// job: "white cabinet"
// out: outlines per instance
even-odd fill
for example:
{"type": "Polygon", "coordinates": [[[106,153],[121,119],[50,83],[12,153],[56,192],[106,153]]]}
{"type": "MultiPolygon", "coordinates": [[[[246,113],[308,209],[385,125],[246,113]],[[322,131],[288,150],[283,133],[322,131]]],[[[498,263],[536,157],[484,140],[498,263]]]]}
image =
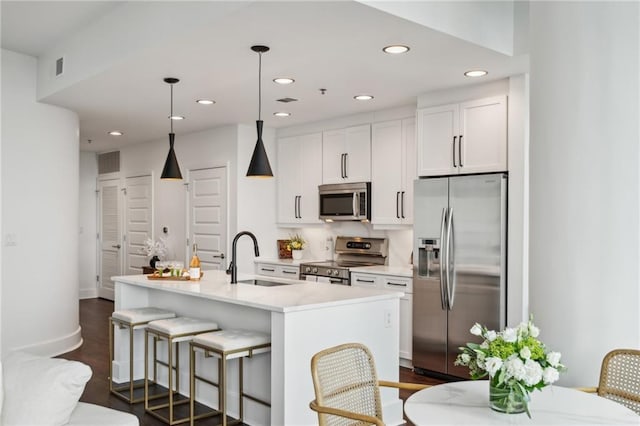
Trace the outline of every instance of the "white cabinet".
{"type": "Polygon", "coordinates": [[[286,265],[282,265],[277,263],[266,263],[260,262],[255,265],[255,275],[271,276],[273,277],[293,279],[297,280],[299,276],[299,266],[286,265]]]}
{"type": "Polygon", "coordinates": [[[446,105],[421,109],[417,111],[418,176],[431,176],[507,171],[507,96],[497,96],[456,104],[446,105]]]}
{"type": "Polygon", "coordinates": [[[322,183],[327,184],[354,182],[367,182],[371,180],[371,126],[367,124],[348,128],[328,131],[323,132],[322,151],[322,183]]]}
{"type": "Polygon", "coordinates": [[[372,192],[372,225],[390,225],[413,224],[413,181],[416,177],[415,118],[409,119],[399,120],[377,123],[372,126],[372,165],[371,170],[372,192]]]}
{"type": "Polygon", "coordinates": [[[406,294],[400,299],[399,320],[399,332],[400,336],[399,349],[399,357],[409,361],[412,359],[412,315],[413,301],[412,278],[399,276],[352,272],[351,275],[351,285],[371,288],[402,291],[406,294]]]}
{"type": "Polygon", "coordinates": [[[278,191],[278,224],[308,224],[319,223],[318,188],[322,181],[322,169],[320,159],[322,155],[322,133],[317,133],[306,135],[278,139],[277,187],[278,191]]]}

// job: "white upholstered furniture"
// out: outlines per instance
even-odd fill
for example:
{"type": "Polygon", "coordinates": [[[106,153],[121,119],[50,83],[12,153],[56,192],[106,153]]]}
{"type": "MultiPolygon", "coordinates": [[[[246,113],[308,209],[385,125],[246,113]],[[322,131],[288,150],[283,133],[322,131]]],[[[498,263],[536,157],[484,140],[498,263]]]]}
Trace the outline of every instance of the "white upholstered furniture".
{"type": "MultiPolygon", "coordinates": [[[[131,404],[143,401],[145,396],[134,397],[134,389],[143,387],[144,383],[138,384],[134,384],[135,375],[134,372],[134,332],[138,330],[142,331],[149,322],[156,320],[171,318],[176,316],[174,312],[153,307],[142,307],[115,311],[109,319],[110,323],[109,334],[109,351],[110,355],[109,370],[109,387],[111,393],[123,399],[131,404]],[[116,385],[113,381],[114,339],[113,327],[117,327],[121,329],[127,329],[129,340],[129,381],[125,384],[116,385]]],[[[156,380],[155,372],[156,372],[155,364],[156,360],[154,357],[154,383],[156,380]]]]}
{"type": "Polygon", "coordinates": [[[87,426],[139,426],[138,417],[131,414],[92,404],[78,402],[86,383],[92,375],[90,367],[80,362],[62,359],[41,357],[19,352],[15,352],[8,355],[2,362],[2,383],[0,397],[1,418],[0,423],[4,426],[45,425],[50,426],[66,425],[87,426]]]}
{"type": "MultiPolygon", "coordinates": [[[[196,397],[195,381],[196,377],[195,351],[204,351],[205,356],[214,356],[218,358],[218,385],[213,385],[218,387],[218,409],[208,414],[221,414],[221,425],[227,426],[227,361],[239,358],[239,372],[238,376],[239,386],[239,418],[230,422],[234,424],[243,422],[243,398],[248,398],[270,408],[270,403],[244,392],[243,379],[243,361],[245,357],[250,358],[258,354],[270,351],[271,345],[269,334],[249,330],[229,329],[220,331],[201,334],[194,337],[190,344],[190,424],[193,426],[196,417],[194,405],[196,397]]],[[[208,416],[206,414],[200,417],[208,416]]]]}

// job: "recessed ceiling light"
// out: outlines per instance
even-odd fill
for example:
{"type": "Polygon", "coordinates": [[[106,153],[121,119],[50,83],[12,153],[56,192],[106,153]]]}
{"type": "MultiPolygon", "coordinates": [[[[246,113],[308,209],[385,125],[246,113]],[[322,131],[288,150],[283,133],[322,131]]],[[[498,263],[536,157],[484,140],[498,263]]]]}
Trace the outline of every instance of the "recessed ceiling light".
{"type": "Polygon", "coordinates": [[[200,99],[196,101],[198,104],[205,105],[210,105],[215,104],[215,101],[207,99],[200,99]]]}
{"type": "Polygon", "coordinates": [[[186,118],[184,116],[180,116],[174,115],[169,117],[172,120],[182,120],[186,118]]]}
{"type": "Polygon", "coordinates": [[[123,136],[123,133],[120,131],[111,131],[107,134],[114,136],[123,136]]]}
{"type": "Polygon", "coordinates": [[[359,100],[363,101],[368,100],[372,100],[374,97],[372,95],[368,95],[364,94],[363,95],[359,95],[355,96],[354,97],[355,100],[359,100]]]}
{"type": "Polygon", "coordinates": [[[464,75],[468,77],[479,77],[484,76],[488,74],[488,72],[484,70],[471,70],[464,73],[464,75]]]}
{"type": "Polygon", "coordinates": [[[292,114],[288,112],[276,112],[272,115],[279,117],[288,117],[292,114]]]}
{"type": "Polygon", "coordinates": [[[295,80],[291,78],[286,78],[284,77],[280,78],[276,78],[272,81],[278,84],[285,85],[290,84],[295,82],[295,80]]]}
{"type": "Polygon", "coordinates": [[[385,53],[394,54],[400,54],[408,52],[411,49],[407,46],[403,45],[389,45],[391,46],[387,46],[382,49],[385,53]]]}

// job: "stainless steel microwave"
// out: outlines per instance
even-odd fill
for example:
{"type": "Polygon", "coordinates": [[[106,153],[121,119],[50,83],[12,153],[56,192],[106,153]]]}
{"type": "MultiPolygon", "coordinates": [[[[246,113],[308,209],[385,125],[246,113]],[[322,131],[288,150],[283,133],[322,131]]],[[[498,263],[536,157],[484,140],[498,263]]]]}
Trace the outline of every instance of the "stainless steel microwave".
{"type": "Polygon", "coordinates": [[[335,221],[369,221],[371,217],[371,182],[360,182],[358,183],[328,184],[319,186],[319,218],[328,222],[335,221]]]}

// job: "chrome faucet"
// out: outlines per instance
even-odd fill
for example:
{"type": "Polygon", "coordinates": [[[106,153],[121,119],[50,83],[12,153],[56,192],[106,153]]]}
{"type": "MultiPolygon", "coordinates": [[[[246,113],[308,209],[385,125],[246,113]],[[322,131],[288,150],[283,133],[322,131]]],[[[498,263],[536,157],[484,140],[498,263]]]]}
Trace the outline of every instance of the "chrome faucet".
{"type": "Polygon", "coordinates": [[[259,257],[259,249],[257,240],[254,234],[250,232],[246,231],[242,231],[237,234],[234,238],[232,244],[232,258],[226,273],[231,275],[231,284],[237,284],[237,273],[236,252],[236,248],[237,242],[240,237],[244,235],[248,235],[253,240],[255,257],[259,257]]]}

